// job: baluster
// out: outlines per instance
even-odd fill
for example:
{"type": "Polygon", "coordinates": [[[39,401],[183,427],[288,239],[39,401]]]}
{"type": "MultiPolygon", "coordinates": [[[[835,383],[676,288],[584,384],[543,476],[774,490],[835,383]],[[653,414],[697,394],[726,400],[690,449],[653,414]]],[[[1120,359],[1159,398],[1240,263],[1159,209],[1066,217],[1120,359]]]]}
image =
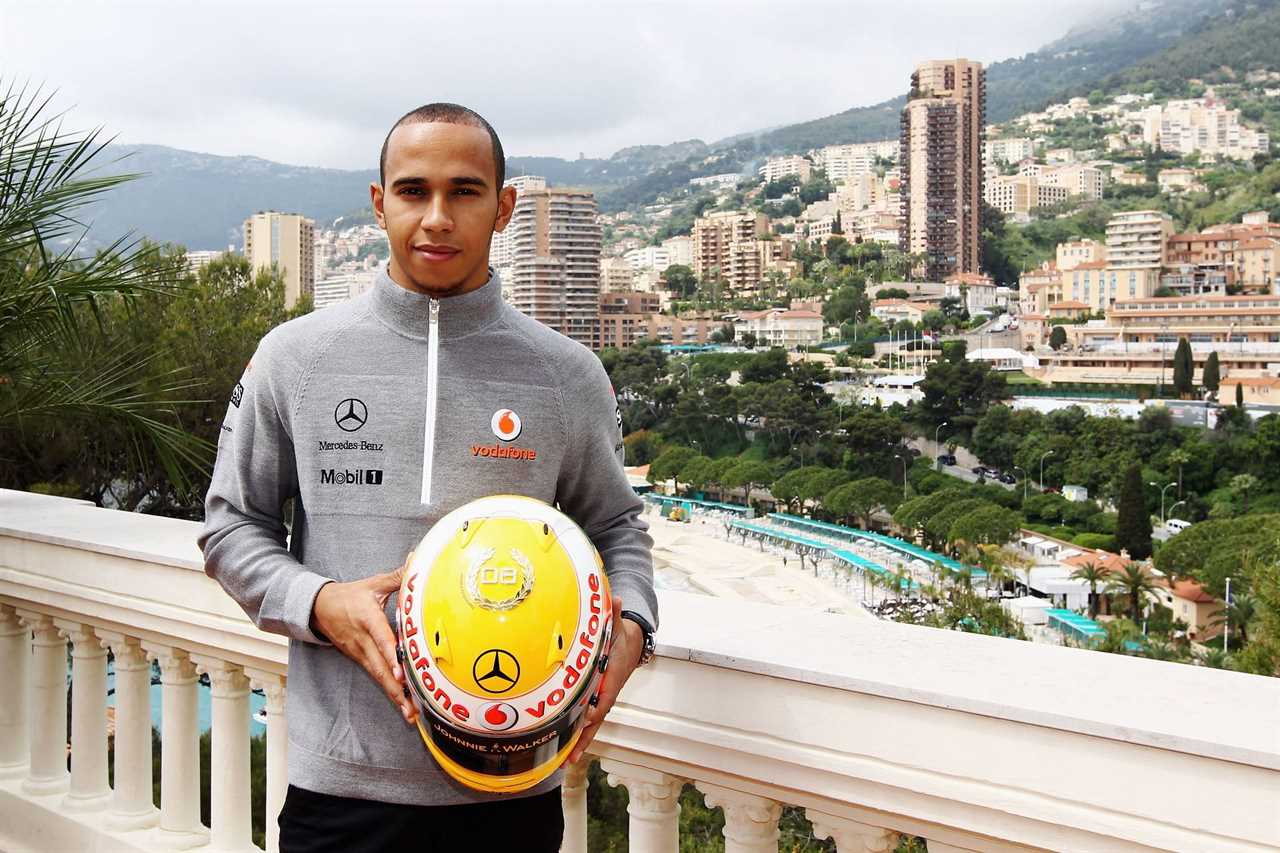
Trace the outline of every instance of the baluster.
{"type": "Polygon", "coordinates": [[[151,661],[137,639],[113,632],[98,630],[98,634],[108,643],[114,656],[116,724],[114,746],[114,789],[111,810],[107,818],[107,826],[119,830],[129,830],[153,826],[157,823],[159,814],[153,803],[153,762],[150,693],[151,661]]]}
{"type": "Polygon", "coordinates": [[[781,812],[781,804],[767,798],[706,783],[696,782],[697,787],[705,794],[705,802],[712,807],[718,806],[723,809],[725,818],[724,835],[726,853],[777,853],[779,836],[778,823],[781,812]]]}
{"type": "Polygon", "coordinates": [[[30,755],[28,773],[22,784],[23,792],[36,795],[62,793],[69,788],[69,775],[67,771],[67,733],[66,712],[67,696],[66,641],[49,616],[19,610],[20,615],[33,632],[29,728],[30,755]]]}
{"type": "Polygon", "coordinates": [[[587,775],[592,756],[584,756],[578,762],[565,765],[561,791],[564,822],[564,834],[560,853],[587,853],[587,775]]]}
{"type": "Polygon", "coordinates": [[[684,780],[655,770],[610,759],[600,759],[600,766],[607,774],[607,781],[611,786],[624,785],[628,793],[629,835],[629,848],[637,853],[671,853],[678,849],[679,807],[678,799],[684,780]]]}
{"type": "Polygon", "coordinates": [[[819,839],[830,839],[835,842],[838,853],[886,853],[894,848],[898,841],[899,834],[894,831],[845,818],[827,814],[811,809],[806,809],[806,815],[812,824],[815,837],[819,839]]]}
{"type": "Polygon", "coordinates": [[[195,666],[186,651],[169,646],[149,643],[145,647],[148,654],[159,661],[163,688],[162,710],[161,805],[159,823],[159,843],[167,847],[182,849],[205,843],[207,831],[200,822],[200,782],[197,676],[195,666]]]}
{"type": "Polygon", "coordinates": [[[252,846],[249,725],[250,721],[249,680],[241,667],[223,660],[195,655],[192,661],[210,678],[212,699],[211,788],[211,848],[216,850],[239,851],[252,846]]]}
{"type": "Polygon", "coordinates": [[[30,757],[29,716],[32,640],[31,630],[25,625],[14,608],[0,604],[0,684],[9,685],[8,700],[0,701],[0,778],[21,778],[27,775],[30,757]]]}
{"type": "Polygon", "coordinates": [[[286,677],[277,673],[247,669],[253,687],[263,689],[266,701],[267,726],[266,741],[266,853],[277,853],[279,838],[278,816],[283,805],[288,783],[287,774],[287,753],[288,733],[285,706],[287,691],[286,677]]]}
{"type": "Polygon", "coordinates": [[[106,726],[106,649],[92,626],[74,621],[54,620],[56,624],[72,643],[72,698],[71,767],[70,790],[62,805],[67,811],[93,811],[105,808],[112,798],[108,778],[106,726]]]}

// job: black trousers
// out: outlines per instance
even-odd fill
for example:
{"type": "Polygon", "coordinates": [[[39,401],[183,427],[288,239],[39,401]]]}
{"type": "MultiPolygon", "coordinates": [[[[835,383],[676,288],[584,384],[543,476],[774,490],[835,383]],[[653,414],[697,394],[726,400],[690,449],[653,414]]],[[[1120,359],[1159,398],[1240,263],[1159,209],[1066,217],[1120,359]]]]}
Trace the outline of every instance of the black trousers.
{"type": "Polygon", "coordinates": [[[540,795],[453,806],[412,806],[333,796],[310,791],[290,785],[279,817],[281,853],[355,853],[359,851],[411,851],[415,853],[468,850],[500,850],[533,853],[558,853],[564,830],[560,788],[540,795]]]}

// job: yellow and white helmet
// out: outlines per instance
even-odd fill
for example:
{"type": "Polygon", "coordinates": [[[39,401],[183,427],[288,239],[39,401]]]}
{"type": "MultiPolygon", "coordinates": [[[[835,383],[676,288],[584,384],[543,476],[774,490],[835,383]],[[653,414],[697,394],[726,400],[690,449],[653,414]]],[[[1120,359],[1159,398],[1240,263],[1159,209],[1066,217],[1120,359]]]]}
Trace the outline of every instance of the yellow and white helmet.
{"type": "Polygon", "coordinates": [[[408,561],[397,606],[399,651],[419,714],[419,729],[432,756],[450,776],[469,787],[486,792],[518,792],[534,786],[559,768],[578,740],[590,700],[598,689],[612,633],[611,597],[601,558],[584,532],[565,515],[537,499],[502,494],[475,500],[450,512],[432,527],[408,561]]]}

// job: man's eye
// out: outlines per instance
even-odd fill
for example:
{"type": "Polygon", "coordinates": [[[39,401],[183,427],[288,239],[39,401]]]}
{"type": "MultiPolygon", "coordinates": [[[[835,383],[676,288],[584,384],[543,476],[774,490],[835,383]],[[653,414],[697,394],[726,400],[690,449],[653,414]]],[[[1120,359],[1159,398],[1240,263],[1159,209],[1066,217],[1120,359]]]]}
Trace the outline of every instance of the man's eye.
{"type": "Polygon", "coordinates": [[[475,195],[477,194],[475,190],[467,188],[460,188],[454,191],[459,195],[475,195]]]}
{"type": "Polygon", "coordinates": [[[400,195],[421,195],[422,193],[421,188],[411,187],[401,188],[400,195]]]}

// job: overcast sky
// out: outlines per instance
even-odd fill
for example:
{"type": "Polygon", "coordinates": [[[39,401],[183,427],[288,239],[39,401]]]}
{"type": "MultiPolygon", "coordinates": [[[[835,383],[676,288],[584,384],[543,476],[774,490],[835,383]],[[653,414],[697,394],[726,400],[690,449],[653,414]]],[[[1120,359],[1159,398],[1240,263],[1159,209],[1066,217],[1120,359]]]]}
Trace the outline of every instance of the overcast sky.
{"type": "Polygon", "coordinates": [[[509,154],[606,157],[623,146],[698,138],[709,142],[729,135],[819,117],[904,93],[912,65],[919,60],[960,55],[987,62],[1021,55],[1061,36],[1103,7],[1129,6],[1125,0],[1061,0],[1048,15],[1043,0],[866,0],[622,2],[617,0],[394,2],[257,2],[0,0],[0,78],[36,81],[56,89],[74,127],[102,125],[123,142],[160,144],[218,154],[249,154],[291,164],[372,169],[384,134],[396,117],[423,102],[456,101],[476,109],[495,125],[509,154]]]}

